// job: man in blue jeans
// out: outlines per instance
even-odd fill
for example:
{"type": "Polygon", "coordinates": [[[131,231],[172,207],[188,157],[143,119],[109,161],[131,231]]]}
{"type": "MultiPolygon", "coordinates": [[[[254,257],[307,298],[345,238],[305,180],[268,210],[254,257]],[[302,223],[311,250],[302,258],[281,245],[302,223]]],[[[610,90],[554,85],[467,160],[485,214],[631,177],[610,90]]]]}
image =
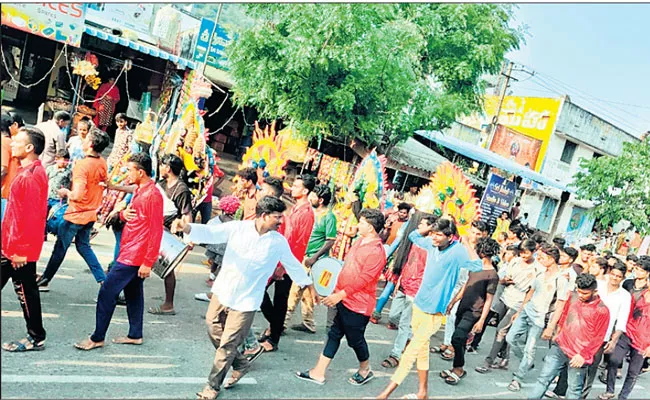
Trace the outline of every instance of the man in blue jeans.
{"type": "MultiPolygon", "coordinates": [[[[505,339],[511,347],[515,355],[521,359],[518,369],[514,374],[513,380],[508,387],[509,391],[517,392],[521,390],[521,384],[529,371],[533,368],[537,341],[544,328],[546,315],[554,298],[557,294],[556,310],[562,310],[568,297],[568,281],[559,269],[557,264],[560,257],[559,250],[554,246],[548,243],[542,243],[537,253],[537,258],[536,262],[540,264],[540,270],[525,298],[517,313],[511,318],[514,322],[505,339]]],[[[552,325],[556,324],[559,317],[559,311],[551,320],[552,325]]]]}
{"type": "Polygon", "coordinates": [[[558,326],[559,331],[556,336],[550,351],[546,354],[545,363],[535,385],[527,397],[531,399],[541,399],[549,385],[560,372],[565,364],[568,363],[567,378],[568,387],[567,394],[567,399],[580,399],[581,397],[588,366],[594,361],[594,357],[601,347],[608,329],[610,312],[605,304],[596,293],[597,289],[597,282],[594,276],[589,274],[581,274],[576,279],[576,291],[572,293],[563,310],[557,309],[561,314],[558,326]]]}
{"type": "Polygon", "coordinates": [[[90,245],[90,237],[93,226],[97,218],[97,212],[102,201],[104,189],[108,181],[106,161],[101,157],[101,152],[109,145],[109,138],[106,133],[99,130],[92,130],[81,143],[86,157],[76,162],[72,172],[72,190],[64,188],[59,189],[58,193],[61,198],[67,198],[69,206],[64,216],[64,220],[60,226],[53,252],[43,274],[38,280],[39,291],[49,291],[49,283],[53,278],[64,259],[70,245],[74,238],[76,248],[87,264],[97,282],[101,285],[106,277],[103,269],[90,245]]]}

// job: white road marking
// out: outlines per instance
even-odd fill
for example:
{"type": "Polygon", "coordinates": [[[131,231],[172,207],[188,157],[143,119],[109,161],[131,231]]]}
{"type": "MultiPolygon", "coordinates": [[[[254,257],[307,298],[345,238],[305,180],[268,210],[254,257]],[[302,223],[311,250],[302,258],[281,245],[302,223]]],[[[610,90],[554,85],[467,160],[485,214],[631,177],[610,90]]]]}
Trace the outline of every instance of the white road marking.
{"type": "Polygon", "coordinates": [[[106,362],[74,360],[47,360],[45,361],[38,361],[33,363],[36,365],[58,365],[81,366],[106,367],[111,368],[138,369],[164,369],[173,368],[179,366],[172,364],[146,363],[120,363],[106,362]]]}
{"type": "Polygon", "coordinates": [[[324,341],[319,341],[305,340],[297,339],[296,338],[295,343],[306,344],[317,344],[324,345],[324,341]]]}
{"type": "MultiPolygon", "coordinates": [[[[1,315],[3,317],[18,317],[22,318],[24,316],[23,315],[22,311],[10,311],[2,310],[1,315]]],[[[46,313],[42,313],[42,318],[59,318],[59,314],[46,313]]]]}
{"type": "MultiPolygon", "coordinates": [[[[506,391],[502,391],[504,392],[490,393],[491,394],[485,393],[481,393],[480,396],[482,398],[498,397],[511,394],[514,392],[506,391]]],[[[472,395],[460,396],[454,395],[453,398],[456,399],[474,399],[478,397],[476,395],[472,395]]],[[[444,396],[429,396],[429,399],[448,399],[451,397],[448,395],[444,396]]]]}
{"type": "MultiPolygon", "coordinates": [[[[4,383],[24,383],[37,384],[46,383],[50,384],[55,383],[106,383],[129,384],[147,383],[152,384],[205,384],[207,377],[168,377],[158,376],[154,377],[150,376],[108,376],[86,375],[18,375],[3,374],[2,379],[4,383]]],[[[257,384],[257,381],[251,377],[243,377],[238,383],[238,385],[245,384],[257,384]]]]}
{"type": "Polygon", "coordinates": [[[102,355],[103,357],[112,358],[167,358],[169,359],[174,357],[169,356],[165,356],[147,355],[143,355],[123,354],[112,354],[110,355],[102,355]]]}
{"type": "MultiPolygon", "coordinates": [[[[598,383],[594,382],[592,388],[597,389],[606,389],[606,385],[603,384],[599,382],[598,383]]],[[[495,385],[499,387],[505,387],[509,386],[510,382],[494,382],[495,385]]],[[[521,386],[524,388],[530,388],[534,387],[536,383],[523,383],[521,386]]],[[[638,384],[636,384],[634,388],[634,392],[638,389],[641,390],[646,389],[642,386],[638,384]]]]}
{"type": "Polygon", "coordinates": [[[368,343],[375,344],[392,345],[394,343],[391,341],[384,340],[366,339],[367,344],[368,343]]]}

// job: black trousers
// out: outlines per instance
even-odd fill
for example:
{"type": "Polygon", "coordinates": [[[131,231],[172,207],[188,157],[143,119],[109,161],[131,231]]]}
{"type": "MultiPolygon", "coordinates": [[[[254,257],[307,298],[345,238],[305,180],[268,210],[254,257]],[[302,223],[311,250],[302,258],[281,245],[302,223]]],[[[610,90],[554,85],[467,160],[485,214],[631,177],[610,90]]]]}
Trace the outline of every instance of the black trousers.
{"type": "Polygon", "coordinates": [[[345,336],[349,346],[354,350],[359,362],[363,362],[369,360],[369,351],[365,337],[365,332],[367,324],[369,323],[370,317],[362,314],[357,313],[349,309],[340,302],[335,306],[337,311],[332,325],[328,331],[328,339],[322,354],[328,358],[333,359],[340,345],[341,339],[345,336]]]}
{"type": "Polygon", "coordinates": [[[273,281],[268,285],[261,306],[261,310],[265,318],[270,323],[270,331],[271,333],[269,339],[273,344],[277,346],[280,340],[288,305],[288,300],[292,282],[291,278],[286,273],[283,280],[273,281]],[[272,302],[267,290],[271,284],[275,284],[273,301],[272,302]]]}
{"type": "Polygon", "coordinates": [[[0,261],[2,286],[3,290],[9,279],[12,280],[15,292],[21,305],[27,328],[27,333],[38,343],[46,339],[46,333],[43,327],[40,293],[36,284],[36,262],[28,262],[22,268],[14,269],[10,260],[2,256],[0,261]]]}
{"type": "Polygon", "coordinates": [[[626,377],[622,388],[618,396],[619,400],[626,400],[630,394],[634,386],[642,368],[644,361],[643,355],[633,347],[631,341],[627,335],[623,333],[618,341],[615,350],[611,355],[607,365],[607,393],[615,393],[615,389],[616,377],[618,368],[622,365],[629,351],[630,356],[630,360],[626,377]]]}
{"type": "Polygon", "coordinates": [[[454,349],[454,356],[453,367],[455,368],[464,367],[465,363],[465,354],[467,341],[470,333],[473,327],[479,319],[479,317],[475,316],[471,310],[466,310],[462,311],[460,309],[456,316],[455,329],[451,341],[451,343],[454,349]]]}

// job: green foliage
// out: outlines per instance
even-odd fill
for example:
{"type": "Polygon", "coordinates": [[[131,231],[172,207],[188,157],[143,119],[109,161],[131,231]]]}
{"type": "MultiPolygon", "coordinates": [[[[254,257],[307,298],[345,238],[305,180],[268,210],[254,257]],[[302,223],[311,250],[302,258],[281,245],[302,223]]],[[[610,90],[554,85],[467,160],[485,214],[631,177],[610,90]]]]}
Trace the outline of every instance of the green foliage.
{"type": "Polygon", "coordinates": [[[241,31],[239,38],[228,50],[230,69],[235,82],[233,89],[236,104],[257,107],[261,118],[291,120],[304,137],[335,136],[340,139],[357,138],[371,145],[391,146],[407,138],[417,129],[444,129],[459,116],[479,109],[483,88],[482,75],[499,72],[505,52],[518,48],[523,35],[520,31],[509,27],[511,6],[492,4],[248,4],[248,15],[260,22],[255,27],[241,31]]]}
{"type": "Polygon", "coordinates": [[[623,219],[629,221],[638,229],[646,232],[650,231],[650,168],[650,139],[646,139],[642,142],[624,143],[623,152],[619,157],[601,157],[589,160],[581,160],[581,166],[583,170],[575,175],[573,184],[578,190],[577,194],[581,198],[594,201],[596,205],[591,211],[592,215],[600,220],[601,226],[610,226],[623,219]]]}

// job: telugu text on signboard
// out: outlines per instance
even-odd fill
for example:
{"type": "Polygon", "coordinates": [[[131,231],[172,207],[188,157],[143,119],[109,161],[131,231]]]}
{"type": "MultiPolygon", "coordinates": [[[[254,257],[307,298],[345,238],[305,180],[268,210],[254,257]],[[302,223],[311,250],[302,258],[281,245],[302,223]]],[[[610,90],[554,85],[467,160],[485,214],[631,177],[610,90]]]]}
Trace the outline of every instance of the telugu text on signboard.
{"type": "Polygon", "coordinates": [[[509,212],[516,195],[516,185],[514,182],[495,174],[491,174],[489,178],[487,186],[480,201],[481,215],[481,220],[485,221],[488,225],[492,227],[496,226],[496,220],[503,211],[509,212]]]}

